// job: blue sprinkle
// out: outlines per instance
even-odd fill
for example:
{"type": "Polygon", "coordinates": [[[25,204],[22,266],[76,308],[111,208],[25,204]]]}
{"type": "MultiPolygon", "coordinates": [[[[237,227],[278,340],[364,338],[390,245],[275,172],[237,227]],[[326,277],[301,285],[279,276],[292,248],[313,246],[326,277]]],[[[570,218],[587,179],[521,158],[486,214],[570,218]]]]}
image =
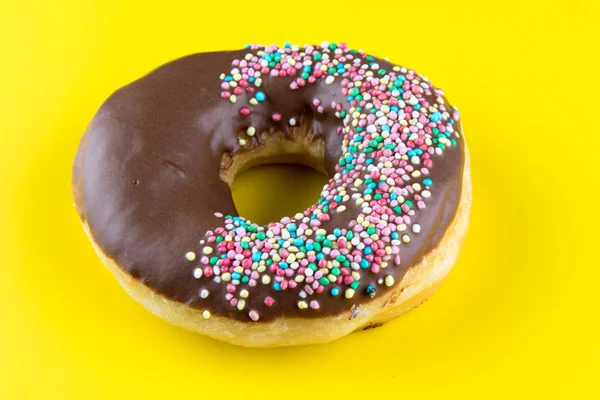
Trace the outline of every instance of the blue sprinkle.
{"type": "Polygon", "coordinates": [[[334,199],[336,202],[340,202],[342,200],[342,196],[337,195],[337,196],[334,197],[334,199]]]}
{"type": "Polygon", "coordinates": [[[407,156],[412,157],[416,155],[414,151],[415,150],[410,150],[407,152],[407,156]]]}
{"type": "Polygon", "coordinates": [[[279,282],[275,282],[273,285],[274,290],[277,291],[281,291],[281,284],[279,282]]]}
{"type": "Polygon", "coordinates": [[[288,224],[287,227],[288,230],[291,231],[296,231],[297,229],[296,225],[294,224],[288,224]]]}
{"type": "Polygon", "coordinates": [[[287,269],[289,266],[286,262],[282,261],[280,262],[279,263],[279,267],[282,269],[287,269]]]}
{"type": "Polygon", "coordinates": [[[395,193],[391,193],[390,195],[390,199],[392,200],[396,200],[397,198],[397,194],[395,193]]]}
{"type": "Polygon", "coordinates": [[[293,245],[298,247],[304,244],[304,240],[301,238],[296,238],[293,243],[295,244],[293,245]]]}
{"type": "Polygon", "coordinates": [[[367,165],[369,165],[373,163],[373,159],[371,158],[367,158],[369,159],[365,159],[367,160],[365,161],[367,165]]]}
{"type": "Polygon", "coordinates": [[[393,239],[397,239],[399,238],[399,234],[396,232],[392,232],[391,234],[391,238],[393,239]]]}
{"type": "Polygon", "coordinates": [[[311,243],[307,243],[305,246],[307,251],[312,251],[314,248],[312,241],[311,243]]]}
{"type": "Polygon", "coordinates": [[[367,186],[371,189],[377,188],[376,187],[376,183],[373,182],[371,183],[367,186]]]}
{"type": "Polygon", "coordinates": [[[370,194],[374,191],[370,188],[366,188],[368,189],[365,189],[364,193],[365,195],[370,194]]]}
{"type": "Polygon", "coordinates": [[[369,267],[369,263],[368,260],[367,260],[363,258],[362,260],[361,258],[360,264],[361,268],[365,269],[369,267]]]}
{"type": "Polygon", "coordinates": [[[250,83],[254,82],[255,80],[255,78],[253,77],[249,77],[248,80],[250,83]]]}
{"type": "Polygon", "coordinates": [[[331,289],[330,292],[332,296],[337,296],[339,293],[339,289],[335,287],[331,289]]]}
{"type": "Polygon", "coordinates": [[[239,273],[235,272],[233,272],[231,276],[233,280],[238,280],[242,277],[241,276],[239,273]]]}
{"type": "Polygon", "coordinates": [[[360,142],[365,138],[362,136],[357,136],[354,140],[355,143],[360,142]]]}
{"type": "Polygon", "coordinates": [[[364,254],[368,255],[372,253],[372,248],[370,247],[365,247],[363,251],[364,254]]]}
{"type": "Polygon", "coordinates": [[[341,230],[339,228],[335,228],[333,232],[333,233],[336,237],[340,237],[342,233],[341,234],[341,230]]]}
{"type": "Polygon", "coordinates": [[[265,100],[265,94],[261,91],[260,91],[256,93],[255,97],[257,101],[262,102],[265,100]]]}
{"type": "Polygon", "coordinates": [[[434,122],[438,122],[442,117],[442,114],[440,112],[436,111],[430,117],[430,121],[434,122]]]}
{"type": "Polygon", "coordinates": [[[325,255],[323,253],[319,253],[316,255],[316,259],[320,261],[320,260],[325,258],[325,255]]]}
{"type": "Polygon", "coordinates": [[[285,42],[284,45],[285,48],[291,48],[291,43],[289,42],[285,42]]]}
{"type": "Polygon", "coordinates": [[[286,242],[282,239],[279,239],[278,242],[279,245],[283,245],[284,242],[286,242]]]}
{"type": "Polygon", "coordinates": [[[229,82],[233,80],[234,79],[230,76],[226,76],[224,80],[227,82],[229,82]]]}
{"type": "Polygon", "coordinates": [[[423,180],[423,184],[426,186],[431,186],[432,184],[432,180],[428,178],[427,178],[423,180]]]}
{"type": "Polygon", "coordinates": [[[399,111],[399,107],[397,106],[393,106],[391,107],[390,107],[392,111],[398,112],[399,111]]]}
{"type": "Polygon", "coordinates": [[[414,110],[419,110],[421,107],[421,105],[419,104],[415,104],[413,107],[414,110]]]}
{"type": "Polygon", "coordinates": [[[382,130],[384,131],[388,131],[388,132],[392,129],[387,125],[382,125],[382,130]]]}
{"type": "Polygon", "coordinates": [[[261,253],[257,252],[253,254],[252,257],[253,262],[259,262],[261,258],[261,253]]]}

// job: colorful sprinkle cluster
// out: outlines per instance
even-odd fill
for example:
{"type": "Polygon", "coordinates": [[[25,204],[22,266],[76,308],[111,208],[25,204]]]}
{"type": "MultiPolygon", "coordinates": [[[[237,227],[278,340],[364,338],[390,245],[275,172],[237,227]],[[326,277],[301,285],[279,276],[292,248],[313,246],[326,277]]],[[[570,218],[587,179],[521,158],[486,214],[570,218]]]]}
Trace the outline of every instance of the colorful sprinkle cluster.
{"type": "MultiPolygon", "coordinates": [[[[261,90],[264,81],[278,77],[291,77],[290,90],[321,82],[329,86],[337,81],[346,100],[342,103],[323,104],[317,97],[312,102],[318,112],[332,109],[343,122],[337,132],[343,136],[343,154],[336,168],[336,173],[324,188],[317,203],[300,214],[261,226],[239,217],[215,215],[224,219],[223,226],[207,232],[198,257],[192,250],[186,254],[187,260],[199,262],[192,272],[195,279],[209,279],[226,287],[225,301],[254,321],[260,320],[259,312],[246,306],[248,297],[260,295],[254,288],[260,285],[271,286],[270,294],[293,289],[297,296],[297,307],[302,310],[320,309],[320,296],[352,298],[360,292],[372,298],[377,295],[378,287],[391,287],[395,282],[390,270],[401,264],[402,247],[421,231],[421,226],[413,221],[415,215],[424,208],[435,184],[428,175],[435,155],[441,155],[445,149],[456,146],[459,134],[453,126],[459,117],[458,111],[446,104],[441,90],[433,88],[427,79],[411,70],[396,66],[386,71],[372,56],[350,49],[344,44],[323,43],[319,46],[247,46],[248,53],[241,59],[233,61],[231,72],[221,75],[222,97],[235,104],[241,98],[250,99],[238,109],[241,115],[250,115],[253,107],[267,99],[268,94],[261,90]],[[327,230],[321,225],[346,211],[355,216],[347,225],[327,230]]],[[[239,139],[242,146],[257,133],[255,127],[247,127],[246,138],[239,139]]],[[[265,294],[262,302],[269,308],[277,300],[265,294]]],[[[212,296],[207,289],[201,289],[200,298],[212,296]]],[[[283,116],[274,113],[271,118],[278,122],[283,116]]],[[[292,117],[288,122],[293,127],[298,119],[292,117]]],[[[211,313],[204,311],[204,317],[209,318],[211,313]]]]}

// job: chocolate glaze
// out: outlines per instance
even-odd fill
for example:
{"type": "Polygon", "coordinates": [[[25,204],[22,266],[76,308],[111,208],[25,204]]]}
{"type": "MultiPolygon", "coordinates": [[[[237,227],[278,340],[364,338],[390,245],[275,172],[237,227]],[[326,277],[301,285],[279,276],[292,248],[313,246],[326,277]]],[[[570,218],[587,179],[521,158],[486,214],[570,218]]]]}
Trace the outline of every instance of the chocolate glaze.
{"type": "MultiPolygon", "coordinates": [[[[294,91],[289,90],[290,78],[265,78],[262,88],[269,100],[256,106],[249,117],[240,116],[239,109],[248,102],[243,93],[237,105],[221,98],[219,74],[230,70],[232,60],[242,57],[249,51],[237,51],[194,54],[169,63],[114,93],[101,107],[91,122],[79,146],[73,170],[73,186],[78,212],[87,223],[96,244],[126,272],[160,295],[197,309],[208,309],[212,314],[250,322],[247,312],[241,313],[224,299],[226,285],[213,283],[212,278],[193,279],[193,265],[183,257],[188,250],[198,251],[205,232],[223,224],[223,220],[215,217],[214,212],[238,216],[228,185],[219,178],[222,155],[246,151],[261,145],[258,134],[249,148],[240,148],[237,133],[250,126],[276,134],[289,134],[287,122],[291,116],[312,127],[315,140],[325,140],[324,167],[331,176],[341,154],[342,136],[335,133],[342,122],[329,111],[317,114],[311,100],[318,97],[324,105],[334,100],[345,105],[338,79],[332,86],[320,81],[294,91]],[[207,299],[200,298],[199,291],[205,287],[212,293],[207,299]],[[274,112],[282,115],[281,122],[274,122],[270,117],[274,112]]],[[[389,266],[385,274],[392,274],[398,283],[409,267],[419,262],[424,254],[434,249],[454,217],[460,197],[464,156],[464,142],[461,134],[456,147],[447,149],[442,156],[433,155],[434,165],[429,174],[436,184],[425,208],[412,219],[421,225],[421,233],[402,246],[402,264],[389,266]]],[[[246,299],[247,308],[258,310],[261,322],[284,316],[308,317],[312,318],[350,312],[352,305],[368,302],[370,298],[364,292],[364,287],[381,277],[366,273],[353,299],[321,293],[318,297],[321,307],[317,310],[300,310],[297,306],[299,287],[275,293],[270,285],[260,285],[250,290],[261,295],[253,295],[246,299]],[[267,293],[276,300],[270,309],[262,302],[267,293]]],[[[358,208],[349,202],[346,212],[339,214],[332,212],[332,218],[322,228],[346,227],[358,214],[358,208]]],[[[391,69],[393,65],[379,58],[381,68],[391,69]]],[[[378,295],[387,288],[378,286],[378,295]]],[[[456,122],[453,128],[461,132],[456,122]]]]}

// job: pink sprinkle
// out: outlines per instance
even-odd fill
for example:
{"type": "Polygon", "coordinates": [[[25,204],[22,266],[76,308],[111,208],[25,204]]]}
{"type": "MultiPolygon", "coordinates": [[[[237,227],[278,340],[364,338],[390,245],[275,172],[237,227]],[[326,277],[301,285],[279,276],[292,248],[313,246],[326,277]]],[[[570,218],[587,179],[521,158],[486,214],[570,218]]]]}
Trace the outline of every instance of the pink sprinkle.
{"type": "Polygon", "coordinates": [[[259,315],[257,311],[253,310],[252,309],[249,313],[249,317],[254,321],[258,321],[259,317],[259,315]]]}
{"type": "Polygon", "coordinates": [[[267,307],[271,307],[274,303],[275,301],[272,297],[268,296],[267,296],[264,301],[264,302],[267,307]]]}
{"type": "Polygon", "coordinates": [[[319,309],[320,305],[319,304],[316,300],[314,300],[310,302],[310,307],[313,309],[319,309]]]}

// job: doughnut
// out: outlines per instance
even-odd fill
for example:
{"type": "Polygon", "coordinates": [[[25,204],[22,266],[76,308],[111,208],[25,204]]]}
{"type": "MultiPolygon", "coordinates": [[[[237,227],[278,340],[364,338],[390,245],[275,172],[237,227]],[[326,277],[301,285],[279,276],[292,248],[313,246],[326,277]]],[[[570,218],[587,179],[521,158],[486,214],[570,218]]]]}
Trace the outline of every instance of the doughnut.
{"type": "MultiPolygon", "coordinates": [[[[130,296],[152,313],[170,323],[233,344],[258,348],[328,342],[357,330],[379,326],[423,302],[438,288],[456,261],[468,228],[471,199],[469,157],[458,110],[422,74],[345,45],[325,42],[319,45],[249,45],[240,50],[192,54],[166,64],[113,93],[96,112],[80,142],[73,165],[72,186],[76,209],[84,229],[100,258],[130,296]],[[307,165],[330,177],[313,206],[263,226],[238,215],[229,189],[237,173],[259,164],[292,163],[307,165]]],[[[260,202],[274,193],[255,193],[260,202]]]]}

